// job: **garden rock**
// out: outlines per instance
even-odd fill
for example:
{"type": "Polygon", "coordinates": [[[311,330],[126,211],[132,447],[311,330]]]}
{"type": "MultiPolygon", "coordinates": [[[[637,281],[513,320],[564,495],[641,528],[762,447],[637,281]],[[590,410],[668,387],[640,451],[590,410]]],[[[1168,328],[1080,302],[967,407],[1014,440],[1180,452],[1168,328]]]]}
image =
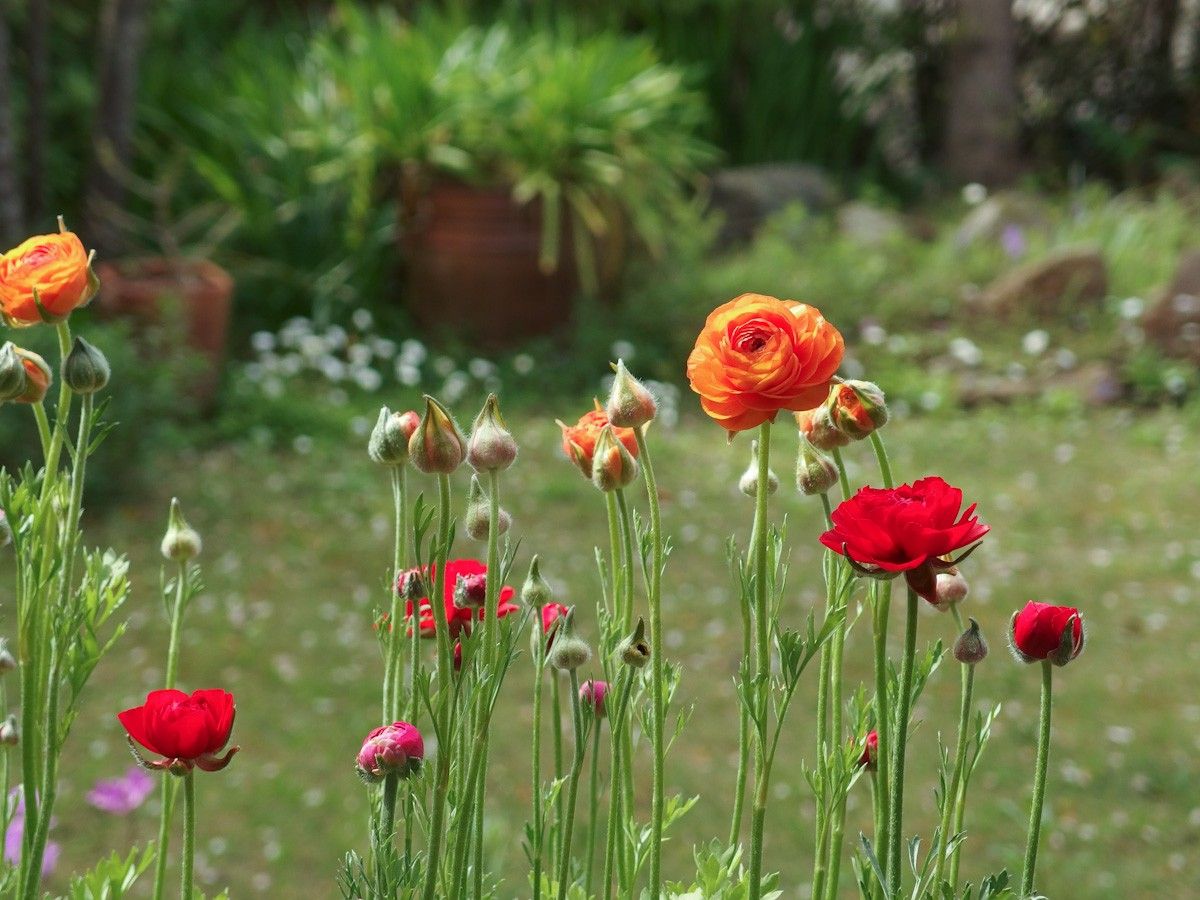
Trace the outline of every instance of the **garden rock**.
{"type": "Polygon", "coordinates": [[[1108,289],[1107,269],[1103,256],[1095,249],[1075,248],[1061,251],[1017,269],[997,279],[982,292],[976,302],[979,311],[998,318],[1022,315],[1039,319],[1056,319],[1083,306],[1098,304],[1106,296],[1108,289]]]}
{"type": "Polygon", "coordinates": [[[955,235],[955,244],[960,247],[966,247],[982,242],[999,242],[1015,229],[1017,234],[1022,235],[1032,231],[1045,231],[1050,226],[1045,204],[1033,197],[1016,192],[1003,192],[989,198],[966,214],[960,223],[955,235]]]}
{"type": "Polygon", "coordinates": [[[836,215],[839,231],[845,236],[867,246],[878,246],[892,241],[905,235],[907,231],[905,220],[897,213],[859,201],[853,201],[840,206],[836,215]]]}
{"type": "Polygon", "coordinates": [[[717,239],[718,246],[726,247],[750,241],[766,219],[790,205],[799,204],[811,212],[826,212],[838,202],[839,192],[831,180],[818,167],[802,164],[769,163],[721,169],[713,177],[709,209],[723,213],[724,221],[717,239]]]}
{"type": "Polygon", "coordinates": [[[1200,367],[1200,250],[1193,250],[1182,256],[1172,281],[1144,317],[1143,327],[1148,343],[1165,356],[1189,361],[1200,367]]]}

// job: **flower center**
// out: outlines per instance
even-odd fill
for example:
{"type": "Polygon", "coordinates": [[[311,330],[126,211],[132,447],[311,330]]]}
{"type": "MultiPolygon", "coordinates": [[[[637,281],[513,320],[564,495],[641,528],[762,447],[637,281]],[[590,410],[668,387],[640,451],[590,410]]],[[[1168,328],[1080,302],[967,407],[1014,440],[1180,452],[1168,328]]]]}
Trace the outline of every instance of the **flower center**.
{"type": "Polygon", "coordinates": [[[753,355],[759,352],[770,342],[770,330],[759,321],[756,320],[742,324],[735,332],[732,341],[734,347],[737,351],[749,355],[753,355]]]}

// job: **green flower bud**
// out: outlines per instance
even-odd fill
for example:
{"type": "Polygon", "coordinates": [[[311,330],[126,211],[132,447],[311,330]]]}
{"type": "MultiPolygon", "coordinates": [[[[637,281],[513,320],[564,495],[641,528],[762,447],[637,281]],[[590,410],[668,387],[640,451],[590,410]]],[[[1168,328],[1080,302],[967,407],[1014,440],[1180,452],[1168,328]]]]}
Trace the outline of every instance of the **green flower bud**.
{"type": "MultiPolygon", "coordinates": [[[[470,537],[478,542],[488,540],[491,515],[489,498],[476,475],[472,475],[468,498],[468,504],[464,520],[464,527],[470,537]]],[[[502,535],[508,531],[511,526],[511,516],[505,509],[500,509],[496,532],[502,535]]]]}
{"type": "Polygon", "coordinates": [[[6,402],[15,400],[25,392],[27,384],[27,376],[26,369],[16,351],[16,347],[10,342],[6,342],[0,350],[0,402],[6,402]]]}
{"type": "Polygon", "coordinates": [[[574,620],[574,608],[570,608],[556,632],[549,651],[548,662],[554,668],[565,671],[575,670],[584,665],[591,659],[592,653],[590,646],[575,633],[574,620]]]}
{"type": "Polygon", "coordinates": [[[657,407],[656,401],[646,387],[629,373],[622,360],[618,360],[615,370],[615,376],[606,406],[606,414],[610,423],[619,427],[639,428],[655,418],[657,407]]]}
{"type": "Polygon", "coordinates": [[[545,604],[550,603],[553,599],[552,591],[548,583],[540,573],[539,557],[535,555],[531,561],[527,576],[521,589],[521,602],[535,612],[541,609],[545,604]]]}
{"type": "MultiPolygon", "coordinates": [[[[741,476],[738,483],[739,490],[744,494],[751,497],[757,497],[758,481],[758,466],[757,453],[758,441],[751,441],[751,459],[748,467],[741,476]]],[[[777,492],[779,485],[779,479],[773,471],[768,468],[768,478],[767,491],[768,495],[773,495],[777,492]]]]}
{"type": "Polygon", "coordinates": [[[0,724],[0,745],[5,746],[15,746],[19,744],[20,740],[20,728],[18,720],[15,715],[11,714],[0,724]]]}
{"type": "Polygon", "coordinates": [[[982,635],[978,622],[973,618],[969,618],[970,627],[960,635],[953,647],[953,654],[956,660],[964,664],[974,665],[985,659],[988,653],[988,646],[982,635]]]}
{"type": "Polygon", "coordinates": [[[467,462],[478,472],[509,469],[517,457],[518,447],[512,435],[506,428],[498,406],[498,401],[494,393],[489,395],[481,411],[474,422],[467,450],[467,462]]]}
{"type": "Polygon", "coordinates": [[[427,474],[451,474],[463,463],[466,453],[465,441],[453,419],[445,408],[435,399],[426,395],[426,409],[418,428],[411,436],[409,450],[413,463],[417,469],[427,474]]]}
{"type": "Polygon", "coordinates": [[[641,669],[649,662],[651,655],[650,647],[645,637],[645,625],[643,617],[639,617],[637,624],[633,632],[621,641],[615,653],[622,663],[637,669],[641,669]]]}
{"type": "Polygon", "coordinates": [[[381,410],[376,424],[370,436],[368,444],[368,456],[374,462],[381,465],[398,466],[406,463],[409,456],[409,441],[421,422],[415,411],[401,412],[392,412],[385,406],[381,410]]]}
{"type": "Polygon", "coordinates": [[[7,647],[7,642],[0,638],[0,676],[17,669],[17,662],[7,647]]]}
{"type": "Polygon", "coordinates": [[[593,484],[602,491],[609,492],[625,487],[637,477],[639,470],[638,463],[622,442],[618,440],[612,425],[605,425],[599,434],[593,454],[592,477],[593,484]]]}
{"type": "Polygon", "coordinates": [[[84,395],[96,393],[108,384],[111,372],[107,359],[101,351],[81,337],[76,336],[70,351],[61,366],[61,377],[71,390],[78,394],[84,395]]]}
{"type": "Polygon", "coordinates": [[[808,496],[824,494],[838,483],[839,473],[833,459],[820,451],[802,434],[796,468],[796,484],[801,493],[808,496]]]}
{"type": "Polygon", "coordinates": [[[171,503],[168,528],[163,538],[161,548],[163,556],[169,560],[186,562],[198,556],[202,548],[201,536],[185,521],[178,498],[173,498],[171,503]]]}

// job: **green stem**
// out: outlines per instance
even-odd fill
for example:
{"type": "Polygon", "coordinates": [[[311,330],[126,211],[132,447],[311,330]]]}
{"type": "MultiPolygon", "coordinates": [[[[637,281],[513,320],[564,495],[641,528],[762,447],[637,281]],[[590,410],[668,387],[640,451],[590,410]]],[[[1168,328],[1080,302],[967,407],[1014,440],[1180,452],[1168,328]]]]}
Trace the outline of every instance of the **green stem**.
{"type": "Polygon", "coordinates": [[[605,595],[605,599],[607,611],[614,621],[622,621],[621,609],[622,587],[624,575],[621,565],[620,548],[620,527],[618,506],[615,492],[607,490],[604,494],[609,540],[609,581],[605,595]]]}
{"type": "MultiPolygon", "coordinates": [[[[658,900],[661,892],[661,851],[664,810],[664,786],[666,741],[665,730],[665,660],[663,654],[661,605],[661,577],[664,560],[664,549],[658,493],[651,456],[642,428],[634,428],[634,432],[647,491],[650,519],[651,563],[648,596],[651,642],[653,731],[652,807],[651,818],[649,891],[651,900],[658,900]]],[[[761,472],[760,490],[766,491],[766,474],[761,472]]]]}
{"type": "Polygon", "coordinates": [[[894,745],[891,762],[891,806],[889,816],[889,830],[890,844],[887,873],[889,893],[893,896],[899,896],[901,880],[901,847],[903,828],[903,807],[905,755],[911,709],[911,699],[916,639],[918,604],[919,596],[909,587],[907,602],[905,640],[901,666],[898,703],[894,732],[894,745]]]}
{"type": "Polygon", "coordinates": [[[37,403],[33,404],[33,411],[38,430],[42,450],[44,459],[48,454],[52,438],[50,425],[45,410],[43,401],[39,400],[37,403]]]}
{"type": "Polygon", "coordinates": [[[870,585],[873,632],[877,746],[874,800],[875,843],[874,848],[882,870],[886,873],[890,851],[889,825],[890,821],[890,757],[892,734],[888,694],[887,630],[891,598],[891,583],[875,581],[870,585]]]}
{"type": "MultiPolygon", "coordinates": [[[[541,890],[542,862],[545,812],[542,808],[543,795],[541,781],[541,769],[542,703],[544,672],[544,650],[535,666],[534,679],[531,791],[531,810],[533,834],[532,861],[533,900],[540,900],[541,890]]],[[[540,611],[534,611],[538,619],[533,626],[540,642],[545,639],[541,635],[540,611]]]]}
{"type": "Polygon", "coordinates": [[[620,679],[620,694],[616,718],[610,717],[610,739],[612,759],[610,777],[610,791],[604,867],[604,898],[612,897],[613,869],[616,864],[620,892],[623,897],[629,892],[624,842],[625,831],[621,819],[623,797],[619,787],[623,780],[623,750],[627,728],[626,715],[628,703],[636,676],[636,670],[629,669],[620,679]]]}
{"type": "Polygon", "coordinates": [[[585,897],[592,897],[592,892],[599,800],[599,771],[598,766],[601,718],[597,715],[593,715],[592,722],[593,732],[592,753],[590,763],[589,788],[590,797],[587,848],[585,860],[585,897]]]}
{"type": "Polygon", "coordinates": [[[969,663],[961,663],[961,698],[954,766],[950,783],[946,789],[943,799],[943,806],[940,824],[940,844],[937,855],[932,886],[936,892],[939,888],[948,854],[947,847],[954,832],[951,831],[954,811],[957,803],[965,765],[967,749],[974,675],[974,665],[969,663]]]}
{"type": "Polygon", "coordinates": [[[881,438],[877,431],[872,431],[869,438],[876,457],[885,489],[894,487],[894,480],[891,467],[890,460],[881,438]]]}
{"type": "Polygon", "coordinates": [[[195,837],[195,817],[194,772],[189,771],[183,776],[184,784],[184,825],[183,848],[181,864],[181,900],[192,900],[193,872],[195,837]]]}
{"type": "Polygon", "coordinates": [[[634,552],[633,547],[634,531],[630,512],[623,488],[618,488],[615,493],[620,514],[624,564],[621,569],[623,575],[622,584],[622,617],[621,622],[623,630],[627,632],[633,627],[633,592],[634,552]]]}
{"type": "MultiPolygon", "coordinates": [[[[754,567],[752,612],[755,628],[755,702],[759,719],[765,719],[769,704],[770,665],[768,592],[767,577],[767,508],[769,484],[770,422],[766,421],[760,426],[757,455],[757,485],[751,553],[754,567]]],[[[763,729],[756,730],[756,764],[754,806],[752,816],[751,853],[749,868],[749,899],[756,900],[761,896],[763,847],[769,771],[764,720],[763,729]]]]}
{"type": "MultiPolygon", "coordinates": [[[[153,895],[154,900],[162,900],[165,891],[167,858],[170,836],[170,822],[172,818],[175,793],[175,784],[172,778],[163,778],[161,789],[161,809],[155,863],[153,895]]],[[[164,689],[173,689],[176,685],[180,639],[185,601],[185,592],[187,565],[186,561],[179,561],[177,571],[174,600],[172,606],[164,689]]]]}
{"type": "Polygon", "coordinates": [[[395,810],[399,777],[395,772],[388,774],[384,780],[380,814],[381,818],[379,829],[377,833],[377,843],[375,855],[376,877],[379,898],[391,897],[393,893],[390,881],[390,870],[391,848],[395,826],[395,810]]]}
{"type": "Polygon", "coordinates": [[[1037,853],[1045,794],[1050,735],[1052,700],[1052,662],[1043,659],[1038,740],[1033,792],[1023,870],[1021,894],[1022,899],[1033,894],[1037,853]]]}
{"type": "MultiPolygon", "coordinates": [[[[438,873],[440,869],[445,813],[450,780],[453,736],[452,705],[455,699],[452,683],[452,650],[444,599],[446,582],[445,570],[449,547],[451,523],[450,487],[448,474],[439,474],[439,536],[435,561],[436,571],[430,603],[435,623],[435,634],[437,646],[437,676],[439,696],[439,714],[441,739],[439,743],[436,785],[434,789],[426,876],[423,891],[424,900],[434,900],[437,892],[438,873]]],[[[418,628],[418,615],[414,615],[413,628],[418,628]]]]}
{"type": "MultiPolygon", "coordinates": [[[[839,753],[845,739],[842,733],[843,679],[843,656],[846,633],[846,625],[844,617],[834,634],[830,663],[831,721],[830,734],[834,751],[839,753]]],[[[834,802],[828,854],[828,883],[830,900],[837,896],[845,822],[846,791],[843,787],[834,802]]]]}
{"type": "MultiPolygon", "coordinates": [[[[562,709],[560,685],[558,671],[551,667],[550,672],[551,692],[553,756],[555,780],[560,782],[564,775],[564,754],[562,728],[562,709]]],[[[555,826],[551,833],[551,856],[556,859],[560,845],[562,824],[564,819],[564,799],[561,789],[557,792],[555,804],[555,826]]]]}
{"type": "Polygon", "coordinates": [[[563,837],[558,870],[558,900],[566,900],[569,884],[573,830],[577,801],[578,787],[584,759],[585,747],[579,695],[578,677],[575,669],[569,671],[571,690],[571,701],[574,732],[574,757],[568,784],[566,816],[563,828],[563,837]]]}
{"type": "Polygon", "coordinates": [[[401,674],[403,668],[401,650],[403,643],[404,633],[400,625],[401,601],[397,587],[399,577],[405,566],[405,552],[407,529],[406,469],[404,465],[390,466],[394,521],[393,562],[391,585],[391,605],[387,628],[387,657],[385,671],[382,724],[386,725],[400,719],[402,707],[401,674]]]}

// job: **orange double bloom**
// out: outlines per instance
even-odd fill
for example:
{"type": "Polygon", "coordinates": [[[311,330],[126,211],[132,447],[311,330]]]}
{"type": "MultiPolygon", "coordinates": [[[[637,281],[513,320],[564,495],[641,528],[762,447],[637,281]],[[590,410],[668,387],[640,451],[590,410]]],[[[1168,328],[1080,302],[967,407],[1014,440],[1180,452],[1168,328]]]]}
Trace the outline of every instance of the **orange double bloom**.
{"type": "Polygon", "coordinates": [[[0,311],[8,324],[17,326],[36,325],[44,321],[42,311],[52,319],[65,318],[74,309],[88,302],[95,293],[97,285],[90,270],[88,255],[78,237],[71,232],[34,236],[0,256],[0,311]]]}
{"type": "Polygon", "coordinates": [[[827,399],[831,381],[841,362],[845,346],[841,333],[813,307],[801,303],[748,292],[718,307],[708,317],[687,362],[687,374],[693,390],[700,395],[702,407],[709,416],[731,433],[747,430],[774,419],[780,410],[801,411],[815,408],[827,399]]]}

